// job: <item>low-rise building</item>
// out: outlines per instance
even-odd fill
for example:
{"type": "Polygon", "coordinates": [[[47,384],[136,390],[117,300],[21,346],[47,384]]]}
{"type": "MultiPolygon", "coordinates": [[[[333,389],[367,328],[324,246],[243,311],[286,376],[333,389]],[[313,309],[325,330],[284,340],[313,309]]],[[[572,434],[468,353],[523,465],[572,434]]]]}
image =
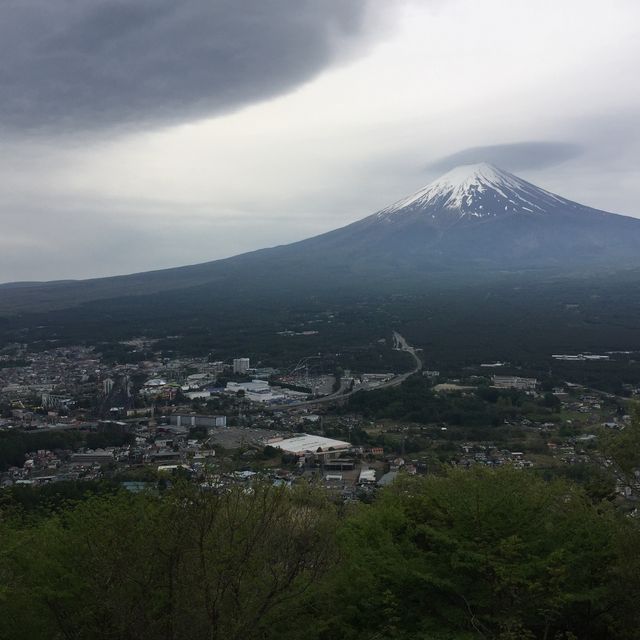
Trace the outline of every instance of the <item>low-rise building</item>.
{"type": "Polygon", "coordinates": [[[310,454],[327,458],[336,457],[342,453],[351,449],[351,443],[314,435],[301,434],[301,435],[278,441],[271,441],[270,445],[281,450],[286,453],[301,457],[310,454]]]}
{"type": "Polygon", "coordinates": [[[493,376],[492,381],[495,388],[510,388],[528,391],[533,391],[536,389],[538,382],[536,378],[528,378],[516,376],[493,376]]]}

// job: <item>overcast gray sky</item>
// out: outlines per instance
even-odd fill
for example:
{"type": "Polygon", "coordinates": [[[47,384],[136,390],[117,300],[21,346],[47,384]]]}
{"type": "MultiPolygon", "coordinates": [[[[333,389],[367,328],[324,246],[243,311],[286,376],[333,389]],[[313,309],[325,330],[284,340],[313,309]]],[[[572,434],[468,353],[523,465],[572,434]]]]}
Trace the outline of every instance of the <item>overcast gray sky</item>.
{"type": "Polygon", "coordinates": [[[488,160],[552,191],[591,206],[640,217],[640,2],[627,0],[287,0],[3,0],[0,13],[0,281],[89,277],[124,273],[205,261],[307,237],[359,219],[414,191],[456,164],[488,160]]]}

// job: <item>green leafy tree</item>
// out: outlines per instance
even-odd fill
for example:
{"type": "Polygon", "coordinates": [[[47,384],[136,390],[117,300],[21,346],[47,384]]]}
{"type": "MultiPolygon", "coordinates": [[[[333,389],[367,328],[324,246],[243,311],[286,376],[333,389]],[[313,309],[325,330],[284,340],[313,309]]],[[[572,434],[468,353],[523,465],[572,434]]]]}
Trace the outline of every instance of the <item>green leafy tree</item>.
{"type": "Polygon", "coordinates": [[[225,639],[268,638],[295,622],[302,596],[329,566],[332,555],[333,510],[321,494],[305,489],[291,491],[263,485],[218,494],[201,492],[188,485],[181,485],[159,497],[148,494],[123,494],[89,499],[68,512],[29,524],[5,523],[2,533],[0,572],[4,586],[0,594],[0,638],[148,639],[225,639]]]}
{"type": "Polygon", "coordinates": [[[603,434],[603,442],[602,449],[605,455],[609,456],[622,474],[627,480],[632,479],[639,468],[640,470],[640,407],[635,406],[631,422],[621,431],[617,432],[615,431],[603,434]]]}
{"type": "Polygon", "coordinates": [[[630,539],[640,546],[640,534],[633,524],[619,518],[608,505],[596,505],[575,485],[559,481],[548,483],[525,472],[507,469],[498,471],[452,471],[445,476],[405,481],[386,493],[371,506],[362,506],[341,531],[342,562],[324,596],[335,615],[328,619],[319,637],[366,638],[540,638],[546,640],[572,632],[579,638],[637,638],[638,605],[619,580],[622,571],[637,588],[638,581],[627,568],[630,539]]]}

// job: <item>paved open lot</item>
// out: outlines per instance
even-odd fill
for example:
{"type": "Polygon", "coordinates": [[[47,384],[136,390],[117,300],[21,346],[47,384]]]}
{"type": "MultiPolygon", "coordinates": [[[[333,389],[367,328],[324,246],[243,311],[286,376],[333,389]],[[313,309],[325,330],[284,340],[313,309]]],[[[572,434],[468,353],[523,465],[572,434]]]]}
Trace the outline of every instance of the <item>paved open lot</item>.
{"type": "Polygon", "coordinates": [[[236,449],[242,446],[249,446],[253,445],[260,446],[264,446],[266,440],[282,435],[288,435],[283,433],[264,429],[244,427],[227,427],[217,429],[212,437],[214,443],[226,449],[236,449]]]}

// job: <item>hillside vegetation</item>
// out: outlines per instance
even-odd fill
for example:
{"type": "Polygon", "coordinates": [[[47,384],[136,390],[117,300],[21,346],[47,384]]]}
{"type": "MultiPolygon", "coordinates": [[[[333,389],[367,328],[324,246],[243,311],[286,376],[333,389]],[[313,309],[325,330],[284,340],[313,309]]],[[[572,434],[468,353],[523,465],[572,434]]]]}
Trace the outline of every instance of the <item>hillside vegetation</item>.
{"type": "Polygon", "coordinates": [[[15,640],[63,639],[212,640],[374,638],[464,640],[475,638],[510,639],[640,639],[640,531],[635,520],[623,517],[608,503],[593,503],[581,489],[566,481],[547,482],[525,471],[505,470],[452,471],[443,476],[407,480],[383,492],[372,504],[338,509],[320,492],[309,488],[285,489],[262,485],[218,494],[180,485],[160,495],[107,492],[67,504],[55,500],[52,507],[5,493],[0,532],[0,637],[15,640]]]}

